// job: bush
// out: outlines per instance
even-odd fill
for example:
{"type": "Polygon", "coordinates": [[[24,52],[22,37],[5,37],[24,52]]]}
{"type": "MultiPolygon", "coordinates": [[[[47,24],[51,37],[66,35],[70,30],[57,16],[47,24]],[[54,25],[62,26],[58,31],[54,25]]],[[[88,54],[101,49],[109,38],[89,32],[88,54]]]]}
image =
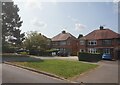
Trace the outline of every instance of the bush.
{"type": "Polygon", "coordinates": [[[40,54],[38,55],[43,56],[52,56],[52,52],[46,51],[40,51],[40,54]]]}
{"type": "Polygon", "coordinates": [[[84,61],[93,62],[97,62],[101,60],[102,60],[102,54],[96,53],[98,54],[87,53],[83,53],[79,52],[78,55],[79,62],[80,61],[84,61]]]}
{"type": "Polygon", "coordinates": [[[52,52],[50,51],[42,51],[34,50],[30,50],[29,53],[30,55],[43,56],[52,56],[52,52]]]}
{"type": "Polygon", "coordinates": [[[24,55],[28,55],[30,53],[25,52],[21,52],[18,54],[24,55]]]}
{"type": "Polygon", "coordinates": [[[16,49],[15,47],[3,47],[2,49],[2,53],[14,53],[16,49]]]}
{"type": "Polygon", "coordinates": [[[77,56],[77,52],[72,52],[71,56],[77,56]]]}

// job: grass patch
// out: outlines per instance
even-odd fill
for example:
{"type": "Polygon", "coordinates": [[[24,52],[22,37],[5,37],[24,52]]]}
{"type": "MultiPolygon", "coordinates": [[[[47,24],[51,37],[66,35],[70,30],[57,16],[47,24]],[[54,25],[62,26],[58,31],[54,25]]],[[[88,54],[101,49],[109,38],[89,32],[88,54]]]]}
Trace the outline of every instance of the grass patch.
{"type": "Polygon", "coordinates": [[[4,57],[6,58],[9,57],[7,58],[12,57],[29,57],[29,55],[21,54],[8,53],[3,53],[5,54],[0,54],[0,57],[1,55],[4,59],[4,57]]]}
{"type": "Polygon", "coordinates": [[[74,75],[78,75],[89,70],[94,68],[98,66],[98,65],[93,64],[83,63],[78,61],[74,61],[60,60],[43,60],[45,61],[33,62],[13,62],[16,64],[23,65],[24,66],[33,68],[38,70],[45,71],[50,73],[55,74],[61,77],[63,77],[67,79],[76,76],[74,75]]]}

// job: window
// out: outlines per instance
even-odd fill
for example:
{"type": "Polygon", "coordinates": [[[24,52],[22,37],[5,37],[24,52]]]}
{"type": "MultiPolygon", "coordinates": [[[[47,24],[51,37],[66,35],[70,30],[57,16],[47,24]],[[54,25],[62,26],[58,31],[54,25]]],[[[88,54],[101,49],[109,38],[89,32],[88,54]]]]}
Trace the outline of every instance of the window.
{"type": "Polygon", "coordinates": [[[88,52],[91,53],[97,53],[97,49],[95,48],[88,48],[88,52]]]}
{"type": "Polygon", "coordinates": [[[110,54],[110,49],[105,49],[103,50],[105,54],[110,54]]]}
{"type": "Polygon", "coordinates": [[[61,40],[60,45],[66,45],[66,41],[62,41],[61,40]]]}
{"type": "Polygon", "coordinates": [[[67,41],[67,45],[70,45],[70,41],[67,41]]]}
{"type": "Polygon", "coordinates": [[[112,45],[112,40],[103,40],[102,44],[105,45],[112,45]]]}
{"type": "Polygon", "coordinates": [[[93,40],[95,41],[88,41],[88,45],[97,45],[97,41],[93,40]]]}
{"type": "Polygon", "coordinates": [[[80,45],[85,45],[85,41],[84,40],[80,40],[80,45]]]}
{"type": "Polygon", "coordinates": [[[52,45],[58,45],[58,42],[53,42],[52,45]]]}
{"type": "Polygon", "coordinates": [[[85,50],[84,49],[80,49],[80,52],[85,52],[85,50]]]}
{"type": "Polygon", "coordinates": [[[120,44],[120,38],[118,39],[117,40],[118,44],[120,44]]]}

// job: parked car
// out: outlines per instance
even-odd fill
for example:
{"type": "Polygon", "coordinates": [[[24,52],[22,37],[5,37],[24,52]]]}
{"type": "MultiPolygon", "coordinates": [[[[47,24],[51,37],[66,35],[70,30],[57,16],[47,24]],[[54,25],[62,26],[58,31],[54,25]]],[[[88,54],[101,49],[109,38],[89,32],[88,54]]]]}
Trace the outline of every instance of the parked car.
{"type": "Polygon", "coordinates": [[[112,58],[111,54],[103,54],[102,57],[102,59],[112,60],[112,58]]]}
{"type": "Polygon", "coordinates": [[[62,51],[58,51],[57,54],[59,56],[68,56],[68,52],[62,51]]]}

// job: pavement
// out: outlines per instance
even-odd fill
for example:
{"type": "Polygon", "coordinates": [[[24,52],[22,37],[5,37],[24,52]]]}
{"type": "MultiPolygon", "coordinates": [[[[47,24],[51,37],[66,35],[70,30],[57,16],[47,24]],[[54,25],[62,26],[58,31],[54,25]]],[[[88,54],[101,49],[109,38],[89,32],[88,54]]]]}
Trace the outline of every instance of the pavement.
{"type": "Polygon", "coordinates": [[[0,64],[0,85],[2,84],[2,70],[1,67],[2,69],[2,64],[0,64]]]}
{"type": "Polygon", "coordinates": [[[111,61],[103,60],[99,62],[98,61],[98,65],[101,65],[96,69],[91,71],[82,75],[81,75],[75,79],[73,80],[76,82],[91,83],[118,83],[118,61],[111,61]]]}
{"type": "Polygon", "coordinates": [[[78,57],[76,56],[61,57],[59,56],[60,57],[56,56],[50,57],[36,56],[31,56],[32,58],[43,59],[56,59],[67,60],[71,60],[78,61],[78,57]]]}
{"type": "Polygon", "coordinates": [[[5,64],[3,64],[2,67],[2,83],[68,83],[68,81],[58,79],[48,76],[41,74],[31,71],[24,69],[9,65],[5,64]]]}

